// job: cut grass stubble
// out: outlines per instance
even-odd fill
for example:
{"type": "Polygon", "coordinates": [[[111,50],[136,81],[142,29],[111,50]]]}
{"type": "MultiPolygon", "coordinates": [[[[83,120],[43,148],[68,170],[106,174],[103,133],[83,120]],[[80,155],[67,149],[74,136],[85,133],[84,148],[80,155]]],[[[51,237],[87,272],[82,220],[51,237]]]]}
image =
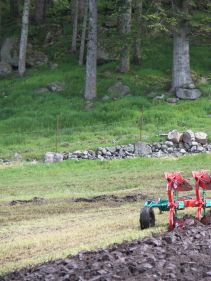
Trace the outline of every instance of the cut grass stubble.
{"type": "Polygon", "coordinates": [[[132,203],[99,202],[91,203],[81,203],[71,202],[70,197],[87,197],[105,194],[125,195],[137,193],[142,193],[150,198],[166,197],[165,181],[163,175],[165,171],[181,170],[186,178],[190,177],[192,170],[205,169],[209,168],[211,156],[205,154],[192,157],[184,157],[180,159],[151,159],[141,158],[130,160],[104,161],[106,162],[92,161],[67,162],[53,165],[42,165],[32,166],[28,165],[9,167],[0,170],[1,181],[0,186],[1,193],[0,210],[0,274],[19,268],[44,262],[53,259],[61,258],[71,254],[75,254],[81,250],[93,249],[106,246],[110,244],[143,237],[153,232],[166,231],[168,220],[168,214],[156,215],[157,222],[156,227],[145,231],[139,231],[139,211],[144,201],[132,203]],[[8,203],[12,200],[23,199],[30,199],[35,196],[40,196],[48,201],[44,204],[30,204],[10,206],[8,203]]]}

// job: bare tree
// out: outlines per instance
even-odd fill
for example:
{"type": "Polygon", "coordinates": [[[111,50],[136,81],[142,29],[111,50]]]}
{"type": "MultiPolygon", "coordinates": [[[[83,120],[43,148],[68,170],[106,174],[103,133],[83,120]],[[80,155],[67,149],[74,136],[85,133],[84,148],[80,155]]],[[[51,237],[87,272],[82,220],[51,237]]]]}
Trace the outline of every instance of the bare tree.
{"type": "Polygon", "coordinates": [[[88,0],[83,0],[85,1],[84,14],[83,22],[82,27],[81,41],[80,46],[79,63],[79,65],[82,65],[84,60],[85,45],[86,37],[87,24],[88,14],[88,0]]]}
{"type": "Polygon", "coordinates": [[[72,39],[71,50],[72,52],[76,52],[77,48],[77,41],[78,25],[78,7],[79,5],[78,0],[73,0],[72,3],[72,39]]]}
{"type": "Polygon", "coordinates": [[[129,37],[131,30],[131,24],[132,4],[132,0],[122,0],[123,4],[122,8],[122,12],[119,25],[119,29],[120,33],[122,36],[122,46],[120,54],[120,62],[119,71],[123,73],[126,72],[128,72],[130,69],[130,48],[129,37]]]}
{"type": "Polygon", "coordinates": [[[97,55],[97,0],[89,0],[89,21],[88,42],[87,50],[86,71],[86,76],[85,95],[85,99],[87,100],[91,100],[95,98],[96,98],[96,75],[97,55]]]}
{"type": "Polygon", "coordinates": [[[46,0],[36,0],[35,13],[35,20],[37,24],[41,24],[44,20],[45,16],[46,0]]]}
{"type": "MultiPolygon", "coordinates": [[[[191,75],[190,68],[189,45],[189,39],[188,35],[189,31],[187,19],[188,11],[188,0],[183,0],[179,1],[173,0],[173,6],[174,12],[177,17],[177,24],[174,29],[174,34],[173,55],[173,59],[172,82],[172,91],[175,91],[177,95],[181,92],[191,96],[191,94],[194,90],[196,94],[195,86],[192,80],[191,75]]],[[[199,96],[200,93],[197,89],[199,96]]]]}
{"type": "Polygon", "coordinates": [[[27,47],[28,35],[29,19],[30,1],[31,0],[25,0],[24,3],[22,21],[21,37],[20,41],[19,58],[18,71],[20,76],[23,76],[25,72],[26,66],[26,55],[27,47]]]}

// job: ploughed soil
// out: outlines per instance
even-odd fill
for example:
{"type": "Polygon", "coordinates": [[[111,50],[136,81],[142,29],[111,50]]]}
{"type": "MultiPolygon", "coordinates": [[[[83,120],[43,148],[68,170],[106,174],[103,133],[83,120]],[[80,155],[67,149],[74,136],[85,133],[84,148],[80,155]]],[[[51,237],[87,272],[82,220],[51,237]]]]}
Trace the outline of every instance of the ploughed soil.
{"type": "Polygon", "coordinates": [[[139,240],[119,244],[115,244],[105,249],[101,249],[93,251],[80,252],[78,255],[59,260],[53,261],[30,268],[23,269],[9,274],[0,278],[1,281],[10,281],[14,280],[23,281],[36,281],[40,280],[45,281],[81,281],[85,280],[94,281],[112,281],[119,280],[138,281],[146,280],[150,281],[157,280],[178,280],[185,281],[202,280],[206,281],[211,280],[211,218],[206,221],[207,225],[205,225],[193,218],[186,216],[180,224],[180,227],[176,228],[171,232],[168,232],[162,235],[156,235],[139,240]]]}
{"type": "MultiPolygon", "coordinates": [[[[94,203],[101,202],[126,203],[135,202],[139,201],[144,200],[148,197],[147,196],[141,193],[135,193],[137,194],[132,194],[123,196],[109,195],[102,195],[91,197],[85,197],[73,198],[67,200],[70,202],[81,202],[94,203]]],[[[14,200],[10,202],[9,203],[10,206],[19,205],[32,204],[30,203],[41,204],[47,204],[48,202],[46,199],[38,197],[33,197],[32,199],[26,200],[14,200]]]]}
{"type": "Polygon", "coordinates": [[[69,201],[74,202],[87,202],[91,203],[102,202],[117,202],[124,203],[131,202],[135,202],[139,201],[144,200],[148,197],[146,196],[141,193],[136,193],[138,194],[125,195],[125,196],[107,195],[101,195],[93,197],[83,198],[74,198],[69,200],[69,201]]]}

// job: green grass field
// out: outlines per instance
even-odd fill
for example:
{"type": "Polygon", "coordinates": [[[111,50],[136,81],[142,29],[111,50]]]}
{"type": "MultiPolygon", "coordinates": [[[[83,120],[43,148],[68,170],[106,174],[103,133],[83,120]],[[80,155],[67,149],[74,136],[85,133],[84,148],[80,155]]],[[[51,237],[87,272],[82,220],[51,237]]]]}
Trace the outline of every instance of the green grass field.
{"type": "Polygon", "coordinates": [[[98,161],[67,161],[59,164],[43,165],[45,164],[2,167],[0,171],[0,226],[0,274],[22,267],[36,264],[53,259],[61,258],[71,254],[75,254],[81,250],[104,247],[115,242],[140,238],[154,232],[162,232],[167,229],[168,221],[168,214],[156,215],[157,221],[156,227],[142,232],[139,228],[139,211],[144,201],[132,203],[125,202],[121,203],[110,202],[82,203],[70,202],[72,197],[88,197],[105,194],[114,194],[118,196],[141,193],[149,198],[166,197],[166,184],[164,178],[164,171],[181,171],[186,178],[191,178],[191,170],[210,169],[211,155],[205,154],[195,156],[176,159],[154,159],[140,158],[128,160],[98,161]],[[11,200],[32,199],[35,195],[48,201],[44,204],[38,204],[34,203],[10,206],[11,200]]]}

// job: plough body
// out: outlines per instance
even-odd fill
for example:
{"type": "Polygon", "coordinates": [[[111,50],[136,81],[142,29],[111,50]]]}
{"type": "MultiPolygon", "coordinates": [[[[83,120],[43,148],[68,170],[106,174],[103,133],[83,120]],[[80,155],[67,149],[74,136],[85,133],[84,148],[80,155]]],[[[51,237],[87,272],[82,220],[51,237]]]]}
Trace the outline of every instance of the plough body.
{"type": "Polygon", "coordinates": [[[164,212],[169,211],[169,229],[171,230],[178,224],[182,224],[179,222],[178,211],[183,210],[190,207],[197,208],[196,218],[199,220],[206,218],[206,209],[211,207],[211,198],[206,198],[206,191],[211,189],[211,178],[207,171],[201,171],[195,172],[195,171],[191,173],[195,180],[195,198],[188,198],[186,197],[178,198],[179,192],[191,191],[193,188],[189,183],[189,182],[182,177],[181,173],[177,172],[169,173],[165,173],[165,177],[167,181],[167,187],[168,199],[148,200],[145,201],[144,208],[141,209],[140,218],[140,222],[141,230],[155,225],[155,216],[153,211],[154,207],[159,209],[160,213],[164,212]],[[203,210],[203,216],[201,215],[203,210]]]}

